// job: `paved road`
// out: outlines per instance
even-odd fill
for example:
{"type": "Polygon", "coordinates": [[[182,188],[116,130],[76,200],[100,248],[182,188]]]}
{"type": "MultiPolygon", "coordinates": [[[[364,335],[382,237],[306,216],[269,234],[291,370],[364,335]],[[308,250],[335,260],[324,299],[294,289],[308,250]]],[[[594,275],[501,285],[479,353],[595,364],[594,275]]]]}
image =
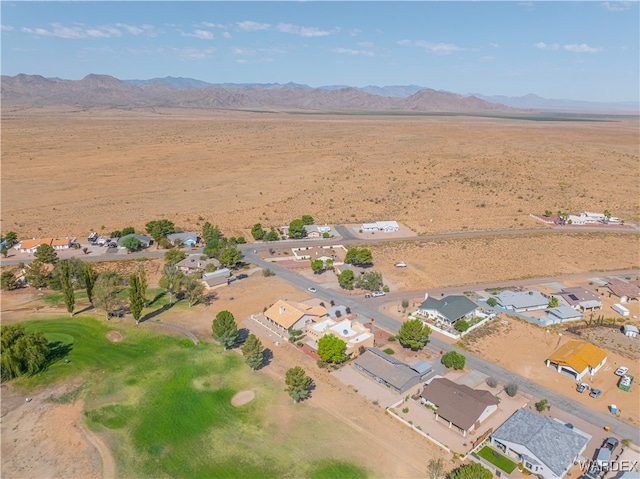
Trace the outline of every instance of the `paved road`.
{"type": "MultiPolygon", "coordinates": [[[[519,385],[519,389],[535,398],[546,398],[554,407],[571,412],[577,416],[599,427],[610,426],[612,433],[624,438],[633,438],[635,443],[640,442],[640,429],[623,422],[611,415],[594,411],[563,395],[531,382],[527,379],[501,367],[465,351],[460,350],[437,338],[432,337],[427,347],[437,353],[455,350],[465,355],[469,367],[495,378],[503,385],[513,381],[519,385]]],[[[394,334],[398,332],[401,323],[376,309],[382,303],[388,301],[389,297],[370,298],[347,296],[333,290],[325,289],[313,282],[273,263],[263,260],[252,251],[246,253],[245,259],[263,268],[269,268],[286,281],[293,285],[302,289],[306,289],[313,286],[317,289],[316,295],[327,301],[333,300],[338,304],[343,304],[364,317],[374,319],[374,325],[394,334]]],[[[539,284],[541,279],[530,279],[528,280],[508,282],[514,285],[519,285],[524,283],[539,284]]],[[[626,274],[630,271],[618,271],[614,272],[599,273],[596,275],[626,274]]],[[[544,278],[545,282],[556,281],[561,278],[544,278]]],[[[416,292],[408,292],[409,297],[416,297],[416,292]]],[[[586,277],[591,277],[595,274],[585,274],[586,277]]],[[[632,274],[638,274],[639,270],[634,270],[632,274]]],[[[463,287],[467,291],[470,287],[463,287]]],[[[478,289],[475,285],[472,289],[478,289]]],[[[578,275],[568,275],[574,277],[578,275]]]]}

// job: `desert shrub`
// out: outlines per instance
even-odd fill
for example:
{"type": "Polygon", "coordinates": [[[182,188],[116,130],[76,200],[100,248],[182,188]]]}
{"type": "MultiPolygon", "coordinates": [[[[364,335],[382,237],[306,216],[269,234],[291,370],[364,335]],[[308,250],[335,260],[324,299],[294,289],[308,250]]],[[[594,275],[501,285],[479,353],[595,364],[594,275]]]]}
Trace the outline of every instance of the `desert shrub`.
{"type": "Polygon", "coordinates": [[[505,391],[510,397],[514,397],[517,393],[518,389],[518,387],[517,383],[511,382],[512,383],[508,383],[505,387],[505,391]]]}
{"type": "Polygon", "coordinates": [[[272,270],[267,268],[262,271],[263,276],[266,277],[274,276],[275,274],[272,270]]]}
{"type": "Polygon", "coordinates": [[[494,388],[496,387],[498,383],[496,379],[495,378],[490,376],[486,379],[486,383],[489,387],[494,388]]]}

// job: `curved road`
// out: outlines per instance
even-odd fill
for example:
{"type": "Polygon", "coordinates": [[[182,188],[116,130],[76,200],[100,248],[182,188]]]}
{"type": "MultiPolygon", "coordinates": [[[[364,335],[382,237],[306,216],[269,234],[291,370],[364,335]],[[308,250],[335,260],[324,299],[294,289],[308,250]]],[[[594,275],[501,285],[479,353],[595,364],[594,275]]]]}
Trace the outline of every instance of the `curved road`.
{"type": "MultiPolygon", "coordinates": [[[[464,354],[470,367],[496,379],[503,384],[514,382],[518,383],[519,389],[535,398],[547,398],[554,406],[571,413],[599,427],[610,426],[613,433],[625,438],[638,439],[640,432],[638,428],[619,420],[613,416],[595,411],[561,394],[534,383],[519,375],[465,351],[460,350],[437,338],[430,337],[428,348],[436,352],[442,351],[446,352],[454,350],[464,354]]],[[[274,263],[263,260],[253,250],[245,252],[245,258],[250,262],[264,268],[269,268],[286,281],[293,285],[302,289],[313,287],[317,289],[316,295],[327,301],[333,300],[338,304],[343,304],[364,317],[373,318],[375,324],[392,333],[397,333],[401,324],[396,320],[377,310],[378,305],[388,300],[388,297],[364,299],[364,297],[345,296],[335,291],[318,287],[318,284],[283,268],[274,263]]],[[[622,274],[639,274],[640,270],[601,273],[587,273],[583,276],[590,277],[597,275],[622,274]]],[[[507,284],[539,284],[540,279],[525,280],[500,283],[501,287],[507,284]]],[[[416,297],[416,292],[407,292],[408,297],[416,297]]],[[[544,278],[548,281],[560,279],[556,278],[544,278]]],[[[468,286],[460,288],[465,291],[470,290],[468,286]]],[[[578,277],[581,275],[569,275],[569,277],[578,277]]]]}

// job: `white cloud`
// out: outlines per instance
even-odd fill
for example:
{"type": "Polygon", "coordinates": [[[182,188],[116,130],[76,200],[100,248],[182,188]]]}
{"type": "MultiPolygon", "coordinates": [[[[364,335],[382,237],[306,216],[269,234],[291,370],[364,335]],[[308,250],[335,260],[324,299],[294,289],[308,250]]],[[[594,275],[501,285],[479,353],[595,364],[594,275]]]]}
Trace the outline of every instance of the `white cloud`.
{"type": "Polygon", "coordinates": [[[291,24],[280,23],[277,28],[280,32],[284,33],[288,33],[298,35],[305,37],[319,37],[328,36],[332,34],[337,32],[337,29],[331,30],[333,31],[320,30],[314,27],[304,27],[291,24]]]}
{"type": "Polygon", "coordinates": [[[592,47],[586,44],[582,43],[583,44],[569,44],[563,46],[564,50],[573,52],[578,53],[598,53],[604,50],[600,47],[592,47]]]}
{"type": "Polygon", "coordinates": [[[223,37],[227,39],[231,39],[232,37],[232,35],[228,32],[224,32],[222,35],[223,37]]]}
{"type": "Polygon", "coordinates": [[[539,42],[532,45],[536,48],[543,50],[557,50],[560,48],[559,44],[555,43],[551,44],[547,44],[543,42],[539,42]]]}
{"type": "Polygon", "coordinates": [[[363,32],[359,29],[354,29],[349,32],[350,37],[351,36],[358,36],[358,35],[363,32]]]}
{"type": "Polygon", "coordinates": [[[202,22],[195,24],[196,27],[207,28],[215,28],[226,29],[229,27],[227,26],[222,24],[218,24],[204,21],[206,22],[202,22]]]}
{"type": "Polygon", "coordinates": [[[369,57],[373,57],[374,53],[368,50],[358,50],[342,48],[335,48],[330,51],[340,54],[355,55],[360,55],[369,57]]]}
{"type": "Polygon", "coordinates": [[[500,45],[498,43],[494,43],[492,41],[489,45],[494,48],[499,48],[500,45]]]}
{"type": "Polygon", "coordinates": [[[116,26],[126,31],[130,34],[134,35],[138,35],[144,33],[144,29],[139,27],[121,23],[117,23],[116,26]]]}
{"type": "Polygon", "coordinates": [[[192,59],[199,60],[206,59],[211,57],[216,53],[216,49],[212,47],[204,49],[188,48],[184,48],[180,49],[176,48],[173,48],[173,51],[178,54],[179,57],[190,60],[192,59]]]}
{"type": "Polygon", "coordinates": [[[366,48],[371,48],[374,46],[373,42],[358,42],[357,45],[366,48]]]}
{"type": "Polygon", "coordinates": [[[615,2],[611,2],[607,1],[602,3],[602,6],[607,10],[613,12],[617,12],[630,10],[635,2],[627,1],[615,2]]]}
{"type": "Polygon", "coordinates": [[[108,25],[93,27],[89,27],[82,24],[78,24],[71,26],[66,26],[59,23],[51,23],[49,29],[37,27],[37,28],[22,27],[19,31],[41,37],[53,37],[67,39],[108,38],[121,37],[124,31],[129,34],[136,35],[144,34],[150,37],[156,36],[153,26],[145,24],[139,27],[120,23],[115,24],[115,26],[108,25]]]}
{"type": "Polygon", "coordinates": [[[0,25],[0,31],[12,31],[16,29],[12,26],[8,25],[0,25]]]}
{"type": "Polygon", "coordinates": [[[250,21],[244,21],[242,22],[237,22],[237,26],[243,31],[260,31],[269,30],[271,27],[271,25],[267,23],[261,23],[250,21]]]}
{"type": "Polygon", "coordinates": [[[236,55],[248,56],[253,55],[257,52],[253,49],[236,47],[233,47],[231,50],[232,53],[236,55]]]}
{"type": "Polygon", "coordinates": [[[421,40],[416,41],[406,40],[401,40],[395,43],[399,45],[404,46],[410,46],[422,48],[428,52],[438,55],[447,55],[459,51],[464,51],[468,50],[462,47],[453,44],[447,43],[437,43],[429,42],[421,40]]]}
{"type": "Polygon", "coordinates": [[[200,39],[205,40],[210,40],[214,39],[214,34],[208,31],[204,30],[195,30],[194,32],[190,33],[182,33],[183,36],[191,37],[200,39]]]}

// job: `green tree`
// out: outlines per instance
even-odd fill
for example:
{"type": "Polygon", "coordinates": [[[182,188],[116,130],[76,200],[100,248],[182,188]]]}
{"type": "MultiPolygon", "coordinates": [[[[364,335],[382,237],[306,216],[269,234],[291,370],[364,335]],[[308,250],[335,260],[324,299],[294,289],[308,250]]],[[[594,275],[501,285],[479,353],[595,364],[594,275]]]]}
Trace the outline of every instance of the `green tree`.
{"type": "Polygon", "coordinates": [[[464,369],[465,363],[466,361],[465,356],[455,351],[450,351],[441,356],[441,363],[448,368],[453,368],[456,370],[460,370],[464,369]]]}
{"type": "Polygon", "coordinates": [[[455,329],[460,332],[464,332],[468,330],[470,326],[468,322],[463,319],[459,319],[461,320],[456,321],[454,325],[455,329]]]}
{"type": "Polygon", "coordinates": [[[609,223],[611,216],[612,216],[609,210],[605,209],[603,213],[605,218],[605,223],[609,223]]]}
{"type": "Polygon", "coordinates": [[[552,211],[550,210],[545,210],[544,216],[547,217],[551,216],[552,215],[552,211]]]}
{"type": "Polygon", "coordinates": [[[262,225],[259,223],[257,223],[253,225],[251,229],[251,233],[252,237],[256,240],[262,240],[266,234],[265,230],[262,229],[262,225]]]}
{"type": "Polygon", "coordinates": [[[559,301],[557,297],[556,296],[552,296],[549,301],[548,306],[550,308],[554,308],[558,307],[559,303],[559,301]]]}
{"type": "Polygon", "coordinates": [[[239,263],[242,256],[242,252],[238,249],[234,247],[228,247],[221,251],[218,257],[218,259],[222,265],[230,268],[234,268],[239,263]]]}
{"type": "Polygon", "coordinates": [[[296,404],[310,395],[310,389],[312,381],[310,377],[307,376],[305,371],[301,366],[297,366],[286,371],[285,382],[286,386],[285,391],[287,391],[296,404]]]}
{"type": "Polygon", "coordinates": [[[355,282],[356,287],[370,291],[375,291],[379,290],[382,285],[382,274],[375,271],[371,271],[366,273],[359,275],[355,282]]]}
{"type": "Polygon", "coordinates": [[[17,242],[17,234],[13,231],[9,231],[4,237],[6,241],[6,246],[10,247],[17,242]]]}
{"type": "Polygon", "coordinates": [[[69,262],[68,260],[63,260],[59,262],[59,276],[64,302],[71,317],[73,317],[73,312],[75,304],[75,296],[69,262]]]}
{"type": "Polygon", "coordinates": [[[539,412],[542,412],[547,409],[548,405],[548,401],[547,399],[543,399],[535,403],[536,410],[539,412]]]}
{"type": "Polygon", "coordinates": [[[248,364],[252,371],[258,369],[264,362],[264,348],[260,340],[254,334],[250,334],[245,341],[241,349],[246,363],[248,364]]]}
{"type": "Polygon", "coordinates": [[[169,305],[171,306],[173,302],[173,298],[179,294],[181,290],[184,277],[184,274],[175,267],[175,265],[169,264],[165,264],[162,271],[162,275],[159,281],[159,285],[169,296],[169,305]]]}
{"type": "Polygon", "coordinates": [[[185,296],[188,302],[189,308],[196,304],[205,300],[205,286],[203,282],[199,278],[195,276],[190,275],[184,277],[183,285],[185,296]]]}
{"type": "Polygon", "coordinates": [[[401,301],[402,309],[403,307],[403,312],[407,312],[406,311],[409,305],[409,301],[408,299],[404,299],[401,301]]]}
{"type": "Polygon", "coordinates": [[[48,282],[48,278],[50,274],[45,264],[38,260],[35,260],[25,267],[25,280],[29,286],[36,288],[41,288],[47,286],[48,282]]]}
{"type": "Polygon", "coordinates": [[[338,282],[341,288],[349,290],[352,290],[354,286],[354,274],[352,270],[348,269],[337,275],[338,282]]]}
{"type": "Polygon", "coordinates": [[[305,232],[303,223],[301,219],[295,219],[290,222],[288,236],[292,239],[298,239],[303,237],[305,232]]]}
{"type": "MultiPolygon", "coordinates": [[[[84,262],[76,258],[71,257],[65,260],[74,289],[81,289],[85,287],[85,282],[83,268],[84,270],[84,262]]],[[[50,288],[58,290],[62,290],[62,284],[60,276],[61,266],[62,260],[55,264],[48,282],[50,288]]]]}
{"type": "Polygon", "coordinates": [[[167,235],[175,232],[175,224],[167,219],[162,219],[160,220],[155,220],[148,222],[145,226],[146,232],[158,243],[162,237],[163,239],[167,235]]]}
{"type": "Polygon", "coordinates": [[[57,254],[54,248],[47,244],[40,244],[37,248],[34,254],[34,258],[39,261],[43,263],[54,264],[57,260],[57,254]]]}
{"type": "Polygon", "coordinates": [[[135,234],[135,230],[134,227],[130,226],[123,228],[121,232],[122,236],[126,236],[131,234],[135,234]]]}
{"type": "Polygon", "coordinates": [[[174,265],[186,258],[187,254],[183,251],[178,249],[172,249],[167,251],[164,255],[165,264],[169,264],[174,265]]]}
{"type": "Polygon", "coordinates": [[[18,282],[14,273],[10,271],[5,271],[0,274],[0,286],[2,290],[14,290],[18,288],[18,282]]]}
{"type": "Polygon", "coordinates": [[[110,236],[112,238],[119,238],[125,235],[120,231],[121,230],[111,231],[110,236]]]}
{"type": "Polygon", "coordinates": [[[109,320],[109,314],[115,310],[119,303],[117,295],[122,288],[122,281],[120,276],[116,273],[109,271],[105,271],[98,276],[93,287],[93,304],[97,307],[105,311],[105,319],[109,320]]]}
{"type": "Polygon", "coordinates": [[[325,267],[323,260],[319,259],[318,259],[311,261],[311,269],[313,270],[314,274],[318,274],[324,271],[324,265],[325,267]]]}
{"type": "Polygon", "coordinates": [[[363,266],[367,266],[372,264],[373,263],[372,254],[371,250],[367,248],[362,248],[357,251],[356,260],[356,264],[363,266]]]}
{"type": "Polygon", "coordinates": [[[225,350],[233,347],[237,342],[239,335],[234,317],[232,313],[226,310],[225,310],[218,313],[212,323],[212,334],[214,338],[221,343],[225,350]]]}
{"type": "Polygon", "coordinates": [[[431,459],[428,464],[427,469],[427,475],[428,479],[440,479],[444,476],[445,466],[444,460],[441,458],[436,459],[431,459]]]}
{"type": "Polygon", "coordinates": [[[345,256],[344,263],[349,264],[356,264],[357,260],[358,248],[353,247],[348,249],[345,256]]]}
{"type": "Polygon", "coordinates": [[[312,216],[308,215],[302,215],[301,220],[304,226],[305,225],[313,225],[314,223],[314,219],[312,216]]]}
{"type": "Polygon", "coordinates": [[[129,236],[127,237],[122,239],[119,243],[119,245],[125,248],[129,251],[136,251],[140,249],[142,245],[139,239],[134,236],[129,236]]]}
{"type": "Polygon", "coordinates": [[[418,350],[422,348],[427,344],[431,330],[430,328],[419,319],[404,321],[396,337],[402,346],[411,348],[413,350],[418,350]]]}
{"type": "Polygon", "coordinates": [[[492,479],[493,475],[491,472],[482,465],[478,463],[472,462],[472,463],[460,466],[456,469],[450,472],[447,477],[449,479],[492,479]]]}
{"type": "Polygon", "coordinates": [[[514,397],[517,393],[519,388],[517,383],[511,382],[506,385],[505,386],[505,391],[509,397],[514,397]]]}
{"type": "Polygon", "coordinates": [[[148,282],[146,274],[144,268],[140,267],[139,270],[138,274],[139,280],[139,285],[141,293],[143,299],[143,303],[144,307],[147,307],[147,296],[148,282]]]}
{"type": "Polygon", "coordinates": [[[497,298],[491,297],[489,298],[488,298],[486,302],[488,306],[495,307],[498,303],[496,299],[497,298]]]}
{"type": "Polygon", "coordinates": [[[140,320],[141,314],[144,307],[144,298],[142,292],[139,276],[135,274],[131,274],[129,278],[129,304],[132,315],[136,321],[136,325],[138,325],[140,320]]]}
{"type": "Polygon", "coordinates": [[[219,239],[221,236],[221,232],[217,226],[212,226],[210,222],[206,222],[202,228],[202,240],[205,244],[214,239],[219,239]]]}
{"type": "Polygon", "coordinates": [[[264,240],[267,241],[271,242],[272,241],[277,241],[279,240],[279,236],[277,231],[273,228],[264,236],[264,240]]]}
{"type": "Polygon", "coordinates": [[[346,343],[335,335],[331,334],[327,334],[318,340],[318,344],[317,353],[323,361],[333,363],[341,363],[345,361],[349,358],[344,352],[346,348],[346,343]]]}
{"type": "Polygon", "coordinates": [[[85,285],[87,296],[89,301],[93,306],[93,288],[96,280],[96,276],[90,263],[85,262],[83,266],[83,277],[85,285]]]}
{"type": "Polygon", "coordinates": [[[2,254],[2,256],[6,258],[8,255],[8,251],[7,247],[3,246],[0,250],[0,254],[2,254]]]}
{"type": "Polygon", "coordinates": [[[3,381],[18,377],[25,374],[32,375],[44,368],[46,364],[48,355],[49,347],[47,341],[41,332],[26,332],[23,326],[19,325],[1,326],[0,339],[1,344],[0,359],[1,376],[3,381]]]}

